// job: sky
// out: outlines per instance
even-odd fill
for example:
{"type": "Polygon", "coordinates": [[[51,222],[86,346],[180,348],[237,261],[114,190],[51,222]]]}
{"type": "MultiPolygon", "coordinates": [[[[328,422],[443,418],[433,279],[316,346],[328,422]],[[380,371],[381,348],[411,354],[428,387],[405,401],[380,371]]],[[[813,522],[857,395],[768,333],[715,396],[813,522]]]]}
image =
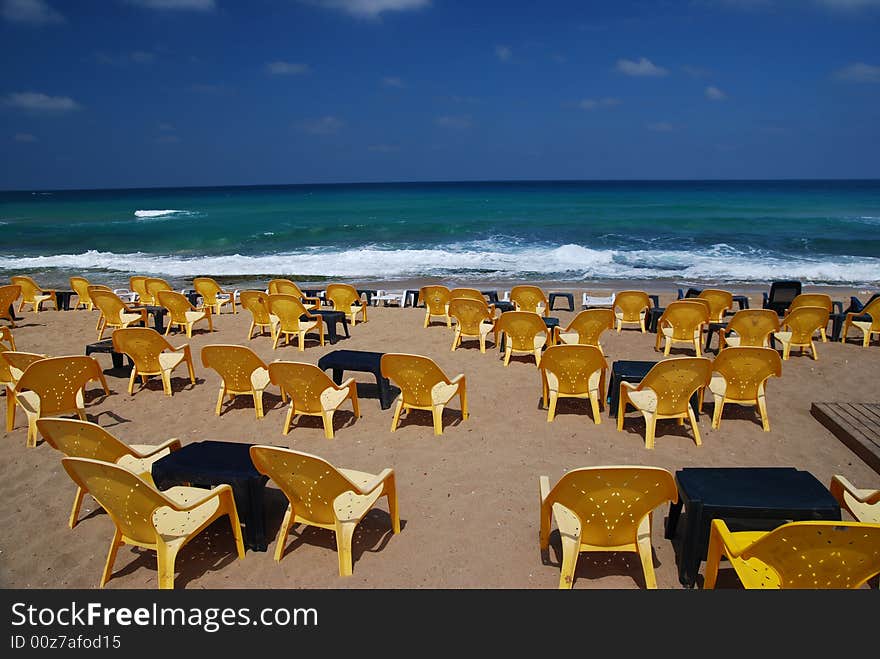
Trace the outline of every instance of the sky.
{"type": "Polygon", "coordinates": [[[0,0],[0,189],[9,190],[455,180],[880,178],[880,0],[481,1],[467,0],[0,0]]]}

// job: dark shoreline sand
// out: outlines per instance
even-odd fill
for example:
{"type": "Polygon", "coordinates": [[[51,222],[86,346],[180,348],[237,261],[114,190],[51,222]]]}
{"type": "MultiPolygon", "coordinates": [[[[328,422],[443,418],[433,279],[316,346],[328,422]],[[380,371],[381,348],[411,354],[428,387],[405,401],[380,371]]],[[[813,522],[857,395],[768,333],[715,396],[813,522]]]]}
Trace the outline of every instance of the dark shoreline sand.
{"type": "MultiPolygon", "coordinates": [[[[674,470],[689,466],[792,466],[810,471],[826,485],[837,472],[861,487],[880,488],[880,477],[809,414],[812,401],[880,401],[880,347],[818,343],[819,361],[795,354],[783,367],[783,377],[769,381],[767,398],[772,431],[764,433],[751,408],[728,405],[719,430],[710,429],[711,403],[698,420],[704,445],[696,447],[690,432],[661,421],[654,451],[644,448],[644,421],[634,412],[629,413],[621,433],[603,409],[601,425],[594,425],[583,401],[562,401],[556,421],[549,425],[540,403],[540,377],[531,359],[515,357],[505,369],[495,348],[482,355],[473,341],[451,353],[452,332],[439,323],[423,329],[423,309],[369,308],[369,322],[351,329],[351,338],[322,348],[310,340],[304,353],[288,345],[273,351],[268,336],[246,340],[249,313],[217,317],[214,334],[198,329],[191,340],[198,383],[193,387],[178,369],[173,378],[174,397],[164,397],[157,377],[129,397],[126,374],[107,370],[112,395],[105,397],[91,384],[87,392],[88,417],[128,443],[157,443],[176,435],[186,444],[204,439],[273,444],[317,454],[338,466],[376,473],[391,466],[397,474],[403,532],[392,537],[384,501],[363,521],[356,534],[353,577],[338,577],[334,535],[327,530],[295,530],[281,563],[273,562],[274,540],[286,503],[271,483],[265,500],[269,552],[248,552],[242,561],[234,560],[228,524],[222,519],[179,554],[176,588],[556,588],[559,578],[558,539],[551,544],[551,564],[543,564],[538,546],[538,477],[545,474],[554,484],[568,468],[606,464],[646,464],[674,470]],[[333,348],[409,352],[431,356],[449,376],[466,373],[471,417],[461,421],[457,400],[444,413],[444,435],[434,437],[429,413],[411,413],[396,433],[389,433],[392,410],[381,410],[369,374],[353,374],[362,385],[361,418],[355,420],[345,404],[337,417],[335,439],[325,440],[318,418],[301,419],[286,438],[280,431],[286,412],[274,387],[267,389],[265,419],[256,420],[251,400],[242,396],[218,418],[213,413],[220,379],[200,363],[200,348],[211,343],[249,344],[266,362],[277,359],[312,362],[333,348]]],[[[79,525],[72,530],[66,526],[75,487],[60,466],[60,455],[44,442],[28,450],[24,414],[18,411],[14,431],[5,433],[0,448],[0,494],[7,503],[0,514],[0,586],[7,588],[96,588],[113,531],[110,520],[87,495],[79,525]]],[[[95,341],[96,312],[25,312],[14,333],[19,350],[53,354],[83,354],[84,345],[95,341]]],[[[574,588],[644,588],[637,557],[624,554],[581,554],[574,588]]],[[[120,550],[108,589],[158,587],[155,554],[126,547],[120,550]]],[[[682,526],[672,541],[663,538],[666,505],[655,512],[652,540],[659,588],[678,589],[676,557],[682,538],[682,526]]],[[[654,335],[626,330],[603,337],[608,363],[616,359],[655,359],[654,335]]],[[[642,282],[559,283],[562,290],[584,291],[601,292],[642,287],[642,282]]],[[[673,299],[677,285],[656,282],[662,305],[673,299]]],[[[735,292],[750,292],[751,307],[760,307],[760,287],[729,286],[735,292]]],[[[834,287],[832,297],[846,301],[851,293],[866,299],[862,289],[834,287]]],[[[720,585],[739,587],[728,569],[720,585]]],[[[172,333],[169,339],[174,346],[187,342],[185,335],[172,333]]],[[[105,370],[111,366],[108,354],[95,357],[105,370]]],[[[575,314],[555,311],[564,326],[575,314]]],[[[398,282],[385,287],[401,290],[411,282],[398,282]]]]}

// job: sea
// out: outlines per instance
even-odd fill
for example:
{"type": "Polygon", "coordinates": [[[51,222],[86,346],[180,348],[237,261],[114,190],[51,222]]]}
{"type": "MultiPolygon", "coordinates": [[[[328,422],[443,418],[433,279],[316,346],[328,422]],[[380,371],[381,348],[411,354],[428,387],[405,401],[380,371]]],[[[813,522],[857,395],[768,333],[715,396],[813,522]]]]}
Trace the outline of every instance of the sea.
{"type": "Polygon", "coordinates": [[[125,286],[131,274],[158,276],[185,286],[193,276],[208,275],[232,284],[280,276],[306,282],[341,280],[354,282],[445,281],[455,285],[500,281],[594,283],[628,280],[712,284],[762,284],[775,279],[797,279],[815,285],[875,287],[880,285],[880,180],[785,180],[781,181],[548,181],[290,185],[231,187],[13,191],[0,192],[0,282],[15,274],[29,274],[44,286],[64,286],[73,274],[113,286],[125,286]]]}

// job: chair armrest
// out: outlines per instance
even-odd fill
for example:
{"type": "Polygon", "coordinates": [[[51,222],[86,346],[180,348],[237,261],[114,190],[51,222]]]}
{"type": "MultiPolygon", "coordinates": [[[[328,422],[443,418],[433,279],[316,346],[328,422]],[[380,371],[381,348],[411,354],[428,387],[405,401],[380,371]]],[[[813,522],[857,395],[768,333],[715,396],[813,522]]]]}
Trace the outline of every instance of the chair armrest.
{"type": "Polygon", "coordinates": [[[860,488],[856,488],[853,484],[844,477],[840,475],[833,475],[831,481],[829,488],[831,493],[839,503],[845,507],[845,502],[843,496],[844,492],[860,503],[872,505],[880,503],[880,490],[868,490],[869,494],[865,495],[859,493],[860,488]]]}
{"type": "Polygon", "coordinates": [[[378,487],[386,482],[389,478],[393,478],[394,474],[393,469],[389,468],[385,468],[370,481],[366,484],[362,486],[349,482],[355,486],[355,491],[362,495],[368,494],[373,491],[378,487]]]}
{"type": "Polygon", "coordinates": [[[205,490],[205,494],[189,502],[183,506],[166,497],[168,507],[174,510],[184,512],[195,508],[217,497],[226,494],[234,503],[234,498],[233,491],[230,485],[225,483],[215,486],[209,490],[205,490]]]}
{"type": "Polygon", "coordinates": [[[355,377],[350,377],[337,386],[334,382],[334,385],[338,391],[343,389],[350,387],[352,383],[356,383],[355,377]]]}
{"type": "Polygon", "coordinates": [[[621,387],[625,387],[630,391],[634,391],[638,390],[639,387],[640,386],[626,381],[622,381],[621,383],[621,387]]]}
{"type": "Polygon", "coordinates": [[[322,300],[317,297],[305,297],[305,296],[300,299],[304,302],[312,304],[316,304],[319,309],[322,304],[322,300]]]}
{"type": "Polygon", "coordinates": [[[449,384],[456,384],[465,379],[465,374],[461,373],[456,376],[450,380],[449,379],[449,384]]]}
{"type": "Polygon", "coordinates": [[[539,481],[540,495],[542,503],[546,501],[549,495],[551,490],[548,476],[540,476],[539,481]]]}

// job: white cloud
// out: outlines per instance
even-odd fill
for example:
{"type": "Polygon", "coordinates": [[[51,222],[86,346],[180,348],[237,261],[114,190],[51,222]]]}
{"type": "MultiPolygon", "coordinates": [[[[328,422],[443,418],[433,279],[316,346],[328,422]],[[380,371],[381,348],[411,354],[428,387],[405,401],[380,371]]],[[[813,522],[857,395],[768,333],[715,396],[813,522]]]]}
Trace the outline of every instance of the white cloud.
{"type": "Polygon", "coordinates": [[[511,58],[512,54],[510,47],[503,45],[497,45],[495,48],[495,53],[497,58],[502,61],[507,61],[511,58]]]}
{"type": "Polygon", "coordinates": [[[446,115],[435,118],[435,123],[439,126],[454,129],[466,129],[472,126],[473,122],[469,115],[446,115]]]}
{"type": "Polygon", "coordinates": [[[39,141],[33,134],[27,133],[16,133],[13,138],[15,142],[26,143],[31,143],[39,141]]]}
{"type": "Polygon", "coordinates": [[[344,125],[343,121],[334,116],[328,115],[317,119],[300,121],[299,126],[300,130],[313,135],[327,135],[337,133],[344,125]]]}
{"type": "Polygon", "coordinates": [[[281,61],[274,61],[266,64],[266,68],[269,73],[273,75],[300,75],[308,73],[310,69],[308,65],[300,63],[281,61]]]}
{"type": "Polygon", "coordinates": [[[399,88],[403,88],[405,85],[401,78],[394,76],[387,76],[382,78],[381,82],[383,86],[388,87],[399,88]]]}
{"type": "Polygon", "coordinates": [[[54,97],[42,93],[32,92],[10,93],[5,100],[6,105],[20,109],[34,111],[57,112],[65,112],[80,109],[80,105],[76,101],[69,97],[58,96],[54,97]]]}
{"type": "Polygon", "coordinates": [[[330,9],[339,10],[356,17],[376,19],[384,12],[391,11],[419,10],[430,6],[431,0],[302,0],[308,3],[330,9]]]}
{"type": "Polygon", "coordinates": [[[216,8],[215,0],[127,0],[132,4],[138,5],[148,9],[165,10],[184,10],[207,11],[212,11],[216,8]]]}
{"type": "Polygon", "coordinates": [[[3,18],[9,21],[34,25],[40,25],[64,22],[64,17],[58,12],[53,9],[43,0],[3,0],[2,13],[3,18]]]}
{"type": "Polygon", "coordinates": [[[872,65],[861,62],[856,62],[845,67],[835,72],[835,77],[839,80],[850,82],[863,82],[876,83],[880,82],[880,66],[872,65]]]}
{"type": "Polygon", "coordinates": [[[657,122],[648,124],[647,127],[649,130],[657,132],[671,132],[675,130],[675,127],[671,123],[663,121],[664,122],[657,122]]]}
{"type": "Polygon", "coordinates": [[[645,57],[641,57],[638,61],[625,59],[619,59],[616,64],[616,70],[629,76],[651,77],[660,77],[668,74],[668,70],[655,64],[645,57]]]}
{"type": "Polygon", "coordinates": [[[603,107],[610,107],[618,105],[621,103],[620,99],[608,97],[597,99],[584,99],[578,102],[577,105],[580,109],[591,110],[603,107]]]}
{"type": "Polygon", "coordinates": [[[713,86],[707,86],[704,92],[707,99],[713,100],[723,100],[727,97],[725,93],[717,87],[713,86]]]}

